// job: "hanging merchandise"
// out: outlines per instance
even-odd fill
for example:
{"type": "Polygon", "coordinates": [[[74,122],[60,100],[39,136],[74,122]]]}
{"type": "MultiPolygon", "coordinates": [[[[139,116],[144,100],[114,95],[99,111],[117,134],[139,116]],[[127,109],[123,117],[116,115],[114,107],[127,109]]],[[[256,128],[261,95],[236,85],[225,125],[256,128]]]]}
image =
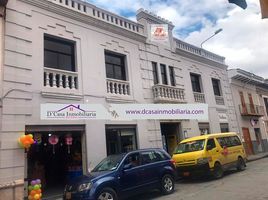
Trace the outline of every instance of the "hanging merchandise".
{"type": "Polygon", "coordinates": [[[53,144],[53,154],[55,154],[55,146],[59,141],[59,139],[57,135],[51,135],[48,140],[49,140],[49,142],[52,146],[53,144]]]}
{"type": "Polygon", "coordinates": [[[19,141],[18,141],[20,146],[23,148],[25,148],[27,151],[34,142],[33,137],[33,135],[31,134],[27,134],[29,135],[24,135],[20,136],[19,141]]]}
{"type": "Polygon", "coordinates": [[[65,143],[68,147],[68,154],[70,154],[70,145],[72,145],[73,139],[71,134],[67,134],[65,138],[65,143]]]}
{"type": "Polygon", "coordinates": [[[41,200],[42,195],[41,186],[41,180],[39,179],[35,179],[37,180],[32,180],[30,184],[30,186],[28,186],[29,193],[28,198],[28,200],[41,200]]]}
{"type": "Polygon", "coordinates": [[[38,145],[42,143],[42,135],[40,133],[36,133],[35,135],[34,133],[34,141],[37,143],[35,144],[39,144],[38,145]]]}

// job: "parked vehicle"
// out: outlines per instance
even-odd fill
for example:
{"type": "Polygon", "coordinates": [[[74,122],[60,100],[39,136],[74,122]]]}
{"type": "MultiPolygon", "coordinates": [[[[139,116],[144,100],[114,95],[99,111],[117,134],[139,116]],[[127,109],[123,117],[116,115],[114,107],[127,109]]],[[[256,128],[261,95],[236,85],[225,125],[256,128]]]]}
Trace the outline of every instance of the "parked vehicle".
{"type": "Polygon", "coordinates": [[[110,155],[99,163],[90,174],[81,177],[76,179],[65,187],[64,195],[64,199],[80,200],[116,200],[131,196],[141,192],[147,191],[150,189],[160,189],[165,194],[171,194],[174,190],[174,180],[176,172],[174,163],[169,155],[163,149],[145,149],[143,150],[138,150],[123,154],[117,155],[110,155]]]}
{"type": "Polygon", "coordinates": [[[185,177],[190,176],[205,175],[209,174],[214,176],[216,178],[221,178],[225,170],[232,168],[236,168],[238,170],[244,170],[246,166],[245,162],[246,156],[245,151],[241,142],[237,134],[235,133],[219,133],[217,134],[211,134],[194,137],[183,140],[176,148],[172,158],[175,160],[178,177],[179,176],[185,177]]]}

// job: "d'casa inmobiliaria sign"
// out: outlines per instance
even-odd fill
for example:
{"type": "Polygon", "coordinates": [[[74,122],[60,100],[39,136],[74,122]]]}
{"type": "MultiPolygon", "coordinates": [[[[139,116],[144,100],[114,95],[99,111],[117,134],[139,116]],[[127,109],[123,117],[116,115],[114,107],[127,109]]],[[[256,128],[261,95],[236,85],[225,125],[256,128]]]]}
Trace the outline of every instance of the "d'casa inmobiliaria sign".
{"type": "Polygon", "coordinates": [[[41,120],[97,120],[122,120],[163,119],[189,119],[208,120],[208,104],[111,104],[106,107],[101,104],[41,104],[41,120]]]}

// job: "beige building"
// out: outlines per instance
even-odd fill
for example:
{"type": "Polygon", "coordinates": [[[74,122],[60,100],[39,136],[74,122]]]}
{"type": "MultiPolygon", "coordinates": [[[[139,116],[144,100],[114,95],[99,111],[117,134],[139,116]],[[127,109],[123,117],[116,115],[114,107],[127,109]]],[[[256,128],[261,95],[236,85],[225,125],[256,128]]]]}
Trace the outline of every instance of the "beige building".
{"type": "Polygon", "coordinates": [[[248,155],[255,154],[262,152],[267,152],[268,150],[267,120],[268,100],[267,96],[268,92],[268,86],[267,82],[261,77],[246,71],[239,69],[233,69],[228,71],[228,73],[230,80],[231,88],[235,105],[239,128],[239,131],[244,141],[244,144],[248,155]]]}
{"type": "Polygon", "coordinates": [[[142,9],[137,11],[137,23],[89,4],[78,0],[10,0],[7,5],[4,35],[3,64],[1,90],[1,96],[0,169],[0,185],[9,185],[14,186],[10,190],[5,187],[0,187],[0,196],[5,195],[5,199],[12,199],[12,189],[20,190],[15,194],[20,196],[27,195],[27,191],[23,194],[23,187],[19,184],[25,180],[25,188],[28,181],[37,178],[41,179],[45,197],[61,194],[65,182],[73,177],[86,172],[107,155],[139,148],[156,147],[165,148],[170,154],[181,139],[192,136],[217,132],[237,131],[236,117],[224,58],[175,38],[171,35],[174,27],[171,22],[142,9]],[[101,104],[105,106],[114,103],[134,104],[145,103],[176,103],[180,104],[205,103],[209,105],[209,120],[205,121],[191,120],[143,120],[121,121],[99,120],[40,120],[40,105],[45,103],[66,104],[101,104]],[[169,39],[162,43],[152,41],[150,31],[154,24],[164,24],[168,26],[169,39]],[[24,133],[32,133],[37,142],[26,152],[18,146],[18,138],[24,133]],[[66,138],[71,138],[72,142],[67,145],[66,138]],[[53,145],[52,137],[56,138],[57,144],[53,145]],[[58,193],[52,193],[54,188],[58,189],[58,193]]]}

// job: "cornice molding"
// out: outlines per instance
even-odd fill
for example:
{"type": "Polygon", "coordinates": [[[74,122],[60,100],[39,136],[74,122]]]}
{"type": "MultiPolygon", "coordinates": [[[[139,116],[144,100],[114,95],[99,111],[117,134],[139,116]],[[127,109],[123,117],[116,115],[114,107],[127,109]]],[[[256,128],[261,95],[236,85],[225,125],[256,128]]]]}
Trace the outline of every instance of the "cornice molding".
{"type": "Polygon", "coordinates": [[[44,0],[19,0],[21,1],[28,4],[32,5],[50,12],[55,13],[58,15],[87,24],[119,35],[124,36],[128,38],[133,39],[137,41],[144,42],[146,41],[146,36],[133,32],[130,31],[126,29],[121,28],[109,23],[84,14],[79,12],[75,10],[72,10],[67,7],[64,7],[55,3],[44,0]]]}
{"type": "Polygon", "coordinates": [[[202,57],[189,52],[184,51],[179,49],[176,49],[176,54],[193,60],[197,61],[197,62],[206,64],[211,66],[216,67],[227,70],[228,66],[224,64],[219,63],[215,61],[205,58],[207,57],[202,57]]]}

